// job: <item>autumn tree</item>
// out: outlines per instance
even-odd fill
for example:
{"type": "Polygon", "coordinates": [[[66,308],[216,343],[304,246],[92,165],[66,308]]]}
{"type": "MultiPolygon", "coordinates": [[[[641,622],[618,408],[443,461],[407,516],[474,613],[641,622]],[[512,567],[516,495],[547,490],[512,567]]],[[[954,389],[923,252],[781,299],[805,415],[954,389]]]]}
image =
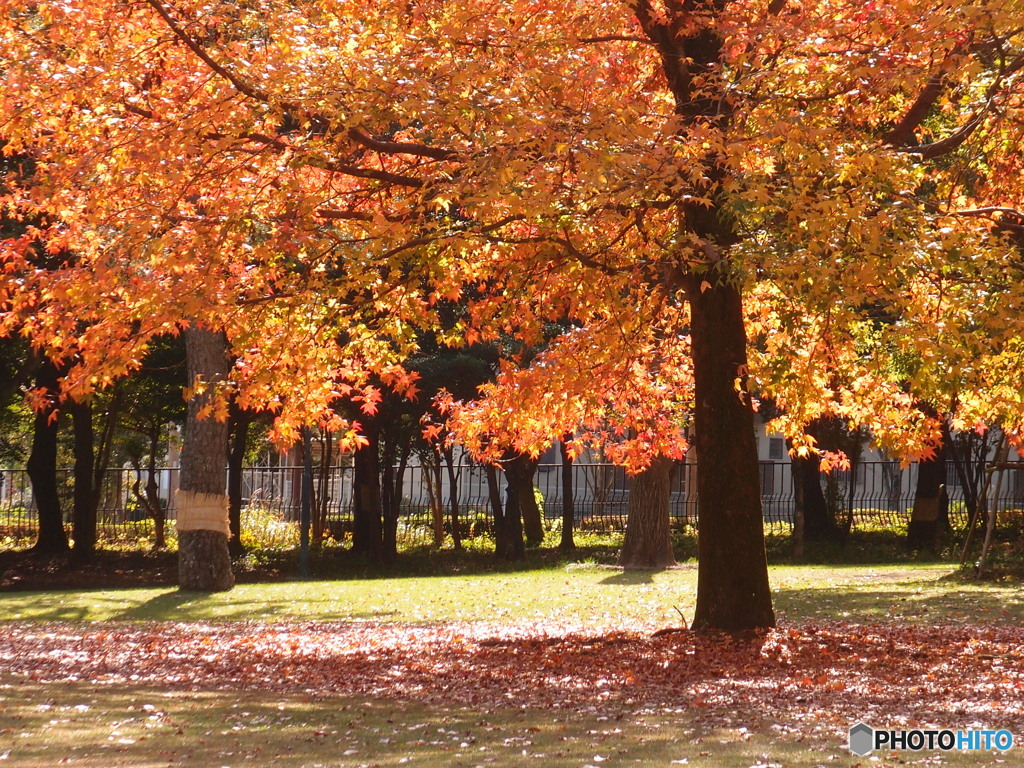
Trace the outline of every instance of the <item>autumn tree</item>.
{"type": "MultiPolygon", "coordinates": [[[[274,436],[292,442],[301,423],[329,422],[353,448],[352,424],[330,416],[329,404],[370,386],[370,375],[401,388],[401,362],[415,353],[417,329],[438,327],[437,305],[474,291],[466,320],[441,335],[453,345],[513,333],[528,345],[542,338],[545,322],[567,320],[598,357],[579,373],[592,392],[558,388],[566,372],[531,366],[549,385],[520,395],[593,416],[592,404],[618,400],[633,469],[682,448],[670,430],[652,427],[688,411],[674,394],[658,398],[649,408],[627,396],[631,381],[688,378],[698,468],[700,570],[695,628],[738,630],[772,625],[753,427],[753,386],[780,403],[796,450],[812,450],[801,427],[821,414],[877,427],[882,440],[910,447],[933,440],[939,429],[926,415],[896,425],[910,395],[864,360],[863,308],[882,299],[902,307],[899,343],[955,346],[994,337],[980,352],[990,376],[984,408],[996,412],[1018,329],[1008,308],[1018,301],[1006,241],[991,225],[1018,212],[1019,183],[964,182],[963,167],[1019,171],[1019,3],[895,3],[702,0],[447,3],[439,0],[401,6],[303,0],[289,4],[73,1],[4,5],[0,36],[5,62],[0,124],[12,151],[33,153],[45,170],[9,196],[17,210],[54,212],[52,223],[5,245],[4,332],[17,327],[69,368],[63,390],[71,398],[134,369],[149,337],[188,328],[226,336],[234,359],[229,388],[241,405],[277,413],[274,436]],[[25,256],[37,241],[53,253],[73,245],[77,260],[50,274],[33,272],[25,256]],[[691,360],[682,367],[662,363],[662,345],[686,343],[691,360]],[[771,332],[778,340],[747,346],[751,339],[771,332]],[[842,370],[842,381],[829,381],[823,370],[842,370]],[[626,346],[613,365],[606,349],[626,346]]],[[[527,406],[514,410],[507,429],[524,446],[535,429],[527,406]]]]}

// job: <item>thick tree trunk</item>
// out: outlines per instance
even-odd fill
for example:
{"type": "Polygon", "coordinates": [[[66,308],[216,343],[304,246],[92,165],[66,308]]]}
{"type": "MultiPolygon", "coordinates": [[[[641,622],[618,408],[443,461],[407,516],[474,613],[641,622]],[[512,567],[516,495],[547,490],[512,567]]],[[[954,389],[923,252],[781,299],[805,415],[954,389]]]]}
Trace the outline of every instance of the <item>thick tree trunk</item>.
{"type": "MultiPolygon", "coordinates": [[[[759,472],[752,407],[746,387],[746,339],[740,289],[741,277],[729,268],[727,249],[738,240],[722,191],[733,173],[726,156],[710,149],[702,171],[708,200],[680,201],[680,242],[696,241],[683,260],[699,259],[703,266],[677,275],[658,275],[669,292],[685,287],[691,310],[691,337],[695,387],[695,444],[698,452],[699,552],[698,589],[694,628],[703,631],[737,631],[774,626],[764,544],[759,472]]],[[[725,44],[718,30],[717,19],[727,2],[693,4],[705,14],[700,24],[692,24],[692,4],[670,4],[663,13],[654,13],[648,4],[632,5],[639,24],[658,51],[681,129],[726,128],[732,119],[733,104],[725,77],[725,44]]]]}
{"type": "Polygon", "coordinates": [[[536,474],[540,459],[534,459],[524,455],[523,460],[517,469],[517,484],[520,497],[519,502],[527,546],[538,546],[543,543],[544,536],[543,519],[543,513],[537,502],[535,487],[536,474]]]}
{"type": "Polygon", "coordinates": [[[704,631],[740,631],[774,626],[774,621],[764,542],[759,471],[752,406],[746,386],[746,339],[739,288],[724,276],[711,274],[695,276],[688,292],[691,309],[691,331],[695,386],[695,442],[699,458],[697,474],[699,500],[698,554],[699,558],[697,602],[693,628],[704,631]]]}
{"type": "Polygon", "coordinates": [[[367,557],[374,562],[382,562],[384,557],[383,538],[383,521],[379,461],[379,428],[374,419],[367,418],[364,422],[364,435],[369,443],[355,452],[353,475],[354,488],[353,527],[353,552],[367,557]]]}
{"type": "Polygon", "coordinates": [[[802,502],[803,533],[805,541],[840,541],[844,536],[827,504],[821,485],[820,457],[816,455],[805,457],[792,457],[791,469],[798,502],[802,502]]]}
{"type": "Polygon", "coordinates": [[[496,527],[496,551],[499,558],[510,560],[516,560],[525,558],[525,544],[523,536],[522,514],[520,504],[521,499],[520,488],[519,463],[523,458],[522,454],[506,454],[503,464],[506,482],[506,496],[501,525],[496,527]]]}
{"type": "Polygon", "coordinates": [[[651,466],[631,479],[625,540],[617,563],[625,569],[653,569],[664,568],[675,564],[671,541],[669,510],[672,459],[662,456],[652,458],[651,466]]]}
{"type": "Polygon", "coordinates": [[[944,440],[931,459],[918,462],[918,475],[913,507],[907,535],[907,546],[913,549],[935,549],[939,536],[948,526],[948,506],[945,493],[947,448],[944,440]]]}
{"type": "Polygon", "coordinates": [[[560,440],[561,466],[562,518],[562,527],[559,548],[563,551],[571,551],[575,549],[573,531],[575,522],[574,515],[574,502],[573,461],[568,451],[568,442],[572,437],[567,435],[560,440]]]}
{"type": "Polygon", "coordinates": [[[91,400],[70,403],[72,418],[74,441],[74,483],[72,521],[73,559],[79,563],[89,562],[95,551],[97,521],[96,516],[97,506],[93,503],[94,495],[93,485],[95,466],[93,412],[91,400]]]}
{"type": "MultiPolygon", "coordinates": [[[[226,529],[227,506],[225,464],[228,454],[229,426],[226,419],[219,421],[211,417],[199,418],[200,410],[211,400],[213,393],[209,391],[189,399],[180,472],[179,501],[187,495],[208,500],[222,510],[224,525],[226,529]]],[[[201,528],[181,530],[187,512],[178,504],[179,586],[182,590],[201,591],[220,591],[232,589],[234,581],[226,531],[201,528]]],[[[222,333],[194,327],[184,331],[189,382],[194,386],[197,379],[212,384],[223,380],[228,376],[227,340],[222,333]]]]}
{"type": "MultiPolygon", "coordinates": [[[[68,553],[69,547],[66,532],[64,528],[59,496],[57,472],[58,428],[57,419],[51,419],[54,410],[48,407],[36,412],[34,417],[32,445],[26,468],[31,484],[39,521],[39,529],[37,541],[32,548],[33,552],[46,555],[68,553]]],[[[50,359],[44,359],[36,374],[36,387],[46,390],[56,396],[59,372],[50,359]]]]}

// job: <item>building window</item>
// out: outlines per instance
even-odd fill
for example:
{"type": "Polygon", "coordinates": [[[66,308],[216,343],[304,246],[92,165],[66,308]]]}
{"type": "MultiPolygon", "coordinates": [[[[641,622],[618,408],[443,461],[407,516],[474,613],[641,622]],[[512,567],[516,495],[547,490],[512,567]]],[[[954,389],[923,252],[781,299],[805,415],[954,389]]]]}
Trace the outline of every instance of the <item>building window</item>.
{"type": "Polygon", "coordinates": [[[783,460],[785,455],[785,439],[773,437],[769,439],[769,460],[783,460]]]}
{"type": "Polygon", "coordinates": [[[775,492],[775,471],[776,465],[772,463],[760,462],[761,488],[761,496],[772,496],[775,492]]]}

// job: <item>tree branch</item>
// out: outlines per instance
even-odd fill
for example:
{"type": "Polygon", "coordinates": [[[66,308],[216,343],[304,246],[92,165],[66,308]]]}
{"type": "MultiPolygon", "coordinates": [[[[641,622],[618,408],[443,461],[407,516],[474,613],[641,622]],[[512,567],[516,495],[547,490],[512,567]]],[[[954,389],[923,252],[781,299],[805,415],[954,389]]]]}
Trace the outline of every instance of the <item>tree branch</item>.
{"type": "MultiPolygon", "coordinates": [[[[986,91],[986,100],[983,106],[974,111],[966,123],[944,139],[920,146],[906,146],[905,141],[911,139],[910,135],[906,136],[904,144],[895,146],[898,151],[918,155],[925,159],[932,159],[956,150],[969,139],[983,122],[984,118],[991,110],[995,100],[999,94],[1007,77],[1024,68],[1024,53],[1022,53],[1000,71],[994,81],[986,91]]],[[[927,104],[917,122],[919,124],[932,104],[927,104]]],[[[910,111],[914,111],[918,105],[916,100],[910,111]]],[[[927,93],[922,93],[921,99],[927,93]]],[[[916,123],[911,129],[916,128],[916,123]]]]}
{"type": "Polygon", "coordinates": [[[919,126],[940,96],[946,85],[945,72],[940,72],[931,78],[910,108],[896,126],[884,136],[884,141],[888,144],[895,147],[902,147],[912,138],[915,130],[919,126]]]}
{"type": "Polygon", "coordinates": [[[459,154],[455,151],[439,147],[433,147],[416,143],[389,141],[376,139],[355,128],[348,128],[348,135],[355,142],[375,151],[385,154],[405,154],[430,158],[438,160],[454,160],[459,158],[459,154]]]}
{"type": "Polygon", "coordinates": [[[635,42],[647,45],[655,45],[653,41],[649,39],[636,36],[622,35],[606,35],[586,38],[580,38],[578,42],[588,44],[615,41],[635,42]]]}
{"type": "Polygon", "coordinates": [[[985,217],[997,214],[1018,219],[1024,222],[1024,210],[1001,206],[988,206],[979,208],[954,211],[949,215],[974,217],[975,216],[985,217]]]}
{"type": "MultiPolygon", "coordinates": [[[[261,103],[270,104],[274,101],[269,93],[248,82],[232,70],[216,61],[195,39],[191,37],[172,15],[162,0],[145,0],[160,16],[175,36],[209,67],[215,73],[228,82],[240,93],[261,103]]],[[[426,157],[439,160],[457,160],[460,154],[453,150],[407,142],[398,142],[378,140],[355,128],[350,128],[347,133],[350,139],[363,146],[384,154],[405,154],[426,157]]],[[[331,122],[323,116],[312,113],[296,104],[282,99],[278,104],[284,111],[299,113],[311,123],[318,122],[328,126],[331,122]]],[[[126,104],[126,108],[142,116],[152,116],[130,107],[126,104]]],[[[409,186],[421,186],[421,182],[415,185],[405,184],[409,186]]],[[[253,140],[260,140],[253,134],[253,140]]]]}
{"type": "Polygon", "coordinates": [[[161,17],[177,38],[183,43],[212,70],[221,77],[229,82],[237,91],[258,101],[269,104],[270,99],[267,93],[248,83],[236,74],[213,59],[200,44],[191,37],[178,23],[161,0],[145,0],[161,17]]]}
{"type": "Polygon", "coordinates": [[[425,186],[425,181],[421,178],[375,169],[364,168],[340,162],[317,159],[306,160],[306,165],[333,173],[337,173],[356,177],[376,180],[400,186],[415,188],[421,188],[425,186]]]}

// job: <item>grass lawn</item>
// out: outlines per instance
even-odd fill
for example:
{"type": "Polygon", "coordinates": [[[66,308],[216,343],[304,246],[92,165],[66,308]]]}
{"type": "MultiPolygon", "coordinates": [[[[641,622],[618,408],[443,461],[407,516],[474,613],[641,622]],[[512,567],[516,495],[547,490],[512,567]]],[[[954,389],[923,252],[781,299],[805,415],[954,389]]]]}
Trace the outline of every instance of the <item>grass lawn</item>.
{"type": "MultiPolygon", "coordinates": [[[[695,565],[657,572],[629,572],[587,564],[571,564],[566,566],[501,573],[241,584],[227,593],[191,594],[168,588],[0,593],[0,620],[62,621],[351,620],[367,619],[404,622],[545,620],[614,628],[624,621],[650,623],[653,627],[679,623],[678,609],[689,619],[693,614],[696,585],[695,565]]],[[[770,571],[776,609],[781,620],[836,619],[865,622],[893,619],[914,622],[1024,622],[1024,595],[1017,584],[972,583],[950,578],[955,569],[945,564],[858,566],[772,566],[770,571]]]]}
{"type": "Polygon", "coordinates": [[[1008,753],[900,752],[857,758],[845,748],[845,733],[860,717],[877,726],[1006,727],[1024,741],[1024,632],[1024,599],[1018,584],[963,583],[947,565],[891,566],[772,566],[771,577],[781,628],[750,648],[680,634],[652,640],[650,631],[692,617],[696,570],[689,566],[653,573],[628,573],[592,565],[570,565],[512,572],[240,585],[229,593],[189,596],[168,588],[2,593],[0,615],[10,639],[0,642],[0,766],[333,766],[677,766],[772,766],[1020,765],[1024,743],[1008,753]]]}

